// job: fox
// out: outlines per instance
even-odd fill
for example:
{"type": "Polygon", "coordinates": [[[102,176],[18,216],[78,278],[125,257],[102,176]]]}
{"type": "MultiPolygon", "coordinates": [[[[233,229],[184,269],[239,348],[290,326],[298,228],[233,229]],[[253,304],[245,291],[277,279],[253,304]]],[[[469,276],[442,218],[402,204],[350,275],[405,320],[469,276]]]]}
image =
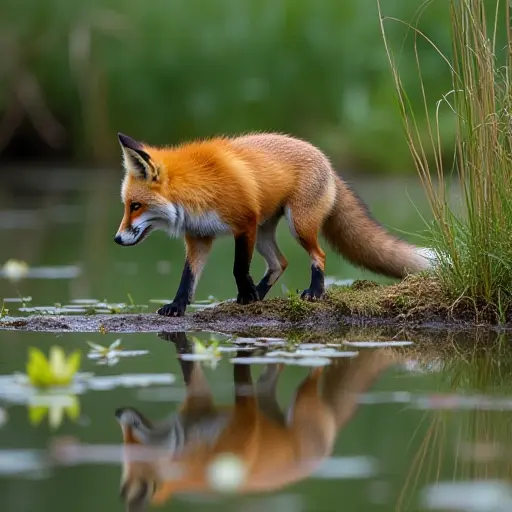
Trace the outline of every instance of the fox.
{"type": "Polygon", "coordinates": [[[173,237],[183,237],[185,241],[185,262],[179,285],[172,302],[158,309],[158,314],[165,316],[183,316],[194,296],[195,290],[215,238],[228,235],[234,237],[234,255],[233,274],[237,289],[236,302],[243,305],[263,300],[289,264],[276,243],[276,229],[281,219],[285,217],[292,235],[309,255],[311,276],[309,287],[300,294],[304,300],[320,300],[325,294],[325,253],[318,241],[322,234],[334,251],[356,265],[389,277],[402,278],[409,274],[431,269],[435,264],[435,255],[431,249],[416,247],[390,233],[373,218],[364,202],[334,170],[327,156],[319,148],[304,140],[280,133],[250,133],[232,137],[222,136],[186,142],[173,146],[153,146],[133,139],[119,132],[118,139],[121,147],[124,172],[121,189],[124,214],[113,241],[122,246],[132,246],[142,242],[155,230],[163,230],[173,237]],[[254,283],[250,270],[254,249],[265,259],[267,269],[258,284],[254,283]]]}
{"type": "MultiPolygon", "coordinates": [[[[120,494],[129,512],[142,511],[153,505],[162,505],[177,495],[195,493],[213,494],[219,490],[210,479],[208,467],[220,456],[229,454],[241,462],[243,477],[233,491],[240,494],[275,491],[309,477],[332,452],[335,441],[340,431],[350,423],[359,406],[359,396],[368,390],[383,373],[399,361],[399,356],[386,349],[362,351],[356,358],[339,358],[327,366],[310,368],[307,374],[295,389],[293,399],[287,411],[281,408],[276,397],[278,382],[284,368],[283,364],[270,363],[265,366],[255,384],[252,379],[250,364],[233,364],[234,397],[233,404],[217,406],[199,361],[179,359],[186,388],[186,397],[178,410],[157,421],[152,421],[136,408],[120,407],[115,410],[115,417],[121,429],[125,454],[120,485],[120,494]],[[145,448],[148,452],[144,458],[129,457],[133,448],[145,448]]],[[[179,354],[193,352],[185,332],[162,333],[158,336],[174,343],[179,354]]],[[[251,355],[247,352],[239,352],[237,356],[251,355]]]]}

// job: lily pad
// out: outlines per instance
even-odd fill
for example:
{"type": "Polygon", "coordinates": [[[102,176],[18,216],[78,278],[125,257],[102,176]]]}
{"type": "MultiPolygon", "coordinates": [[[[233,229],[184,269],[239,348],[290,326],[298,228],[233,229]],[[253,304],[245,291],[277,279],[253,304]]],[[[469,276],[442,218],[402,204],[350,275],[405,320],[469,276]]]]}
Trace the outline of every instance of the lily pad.
{"type": "Polygon", "coordinates": [[[234,364],[280,364],[311,367],[326,366],[332,362],[328,358],[318,357],[310,357],[294,358],[286,357],[264,356],[256,356],[254,357],[242,357],[229,359],[234,364]]]}
{"type": "Polygon", "coordinates": [[[414,343],[411,341],[345,341],[344,344],[355,347],[377,348],[380,347],[395,347],[412,345],[414,343]]]}
{"type": "MultiPolygon", "coordinates": [[[[92,390],[96,391],[113,389],[117,387],[142,387],[154,385],[164,385],[173,384],[177,378],[172,374],[124,374],[113,376],[96,376],[91,373],[81,373],[76,373],[72,382],[67,386],[63,386],[55,389],[49,388],[44,390],[44,395],[61,395],[65,394],[74,395],[80,395],[92,390]]],[[[35,396],[43,394],[40,390],[30,385],[30,382],[27,376],[23,374],[14,374],[10,375],[0,375],[0,399],[10,403],[22,404],[26,404],[33,400],[35,396]]]]}
{"type": "Polygon", "coordinates": [[[318,350],[302,349],[297,350],[288,352],[286,351],[276,351],[266,353],[270,357],[298,358],[301,357],[317,357],[338,358],[349,357],[347,358],[356,357],[359,353],[356,351],[341,351],[327,348],[323,348],[318,350]]]}

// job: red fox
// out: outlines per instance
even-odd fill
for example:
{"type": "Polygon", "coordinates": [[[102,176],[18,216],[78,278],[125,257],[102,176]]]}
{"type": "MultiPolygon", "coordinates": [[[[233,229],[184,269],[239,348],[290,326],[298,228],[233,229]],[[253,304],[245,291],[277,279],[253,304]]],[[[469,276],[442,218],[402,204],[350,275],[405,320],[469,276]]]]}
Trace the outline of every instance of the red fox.
{"type": "Polygon", "coordinates": [[[187,143],[174,147],[152,147],[119,133],[118,138],[122,149],[125,172],[121,194],[124,205],[124,215],[114,240],[120,245],[131,246],[141,242],[155,229],[163,230],[172,236],[185,236],[186,259],[180,283],[173,302],[160,308],[157,313],[167,316],[182,316],[191,300],[215,237],[231,233],[235,242],[233,274],[237,285],[237,303],[246,304],[263,299],[287,267],[287,261],[276,244],[276,228],[281,218],[285,216],[293,236],[311,257],[311,279],[309,288],[302,293],[302,298],[312,300],[323,297],[325,254],[317,240],[321,232],[333,248],[353,263],[388,276],[400,278],[433,267],[434,255],[429,250],[415,247],[393,236],[372,218],[363,202],[335,172],[324,153],[308,142],[285,135],[268,133],[250,134],[232,138],[222,137],[187,143]],[[250,274],[250,266],[254,249],[266,260],[267,270],[256,286],[250,274]]]}
{"type": "MultiPolygon", "coordinates": [[[[149,503],[160,504],[181,493],[212,493],[216,490],[209,478],[208,467],[220,455],[231,454],[241,461],[244,475],[235,491],[241,493],[272,491],[306,478],[331,454],[338,432],[347,425],[357,410],[360,394],[366,392],[380,375],[398,361],[399,357],[383,349],[363,351],[353,359],[341,358],[324,368],[312,368],[296,389],[295,396],[287,414],[280,407],[276,398],[276,387],[284,365],[268,364],[256,383],[252,383],[251,366],[243,364],[232,365],[235,388],[234,404],[229,406],[216,406],[199,362],[179,360],[187,389],[187,394],[180,410],[157,422],[152,422],[137,410],[129,407],[118,408],[115,413],[122,430],[125,447],[125,457],[121,482],[121,495],[126,503],[128,511],[143,511],[149,503]],[[148,456],[141,460],[135,460],[129,456],[132,445],[141,445],[148,448],[148,456]]],[[[185,333],[164,333],[159,336],[175,342],[178,353],[190,352],[185,333]]]]}

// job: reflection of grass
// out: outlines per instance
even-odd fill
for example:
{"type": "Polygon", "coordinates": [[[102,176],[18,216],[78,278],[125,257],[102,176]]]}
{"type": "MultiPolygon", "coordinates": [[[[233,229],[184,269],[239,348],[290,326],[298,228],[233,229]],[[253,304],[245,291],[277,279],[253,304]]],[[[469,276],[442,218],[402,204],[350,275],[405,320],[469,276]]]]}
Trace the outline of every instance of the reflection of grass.
{"type": "Polygon", "coordinates": [[[438,66],[444,68],[453,81],[450,89],[436,99],[435,109],[423,81],[423,67],[418,54],[417,65],[420,76],[420,90],[423,96],[422,118],[426,115],[429,130],[423,134],[417,125],[418,109],[411,102],[406,90],[405,80],[391,51],[383,23],[382,28],[394,79],[407,140],[414,162],[427,194],[435,220],[430,232],[441,255],[440,275],[444,285],[453,297],[466,297],[473,302],[475,309],[485,310],[498,321],[505,322],[512,312],[512,296],[509,291],[512,280],[512,238],[506,235],[512,225],[512,135],[510,120],[512,81],[508,67],[512,61],[512,33],[509,26],[510,14],[509,2],[496,0],[490,5],[483,0],[451,0],[449,4],[452,35],[452,57],[442,52],[433,42],[413,27],[419,46],[425,44],[431,47],[431,52],[438,55],[438,66]],[[450,207],[447,194],[447,171],[444,156],[446,141],[441,131],[440,118],[443,111],[449,112],[456,130],[456,141],[453,158],[453,167],[462,191],[462,213],[450,207]],[[435,157],[433,165],[429,156],[433,150],[435,157]],[[431,175],[436,175],[438,181],[434,182],[431,175]]]}
{"type": "Polygon", "coordinates": [[[487,393],[506,393],[512,391],[512,350],[504,334],[500,334],[495,341],[489,344],[482,345],[475,343],[465,352],[455,349],[455,353],[443,359],[440,375],[442,379],[441,386],[460,391],[479,391],[487,393]]]}
{"type": "MultiPolygon", "coordinates": [[[[481,479],[512,479],[512,457],[504,449],[509,447],[512,442],[510,427],[512,412],[508,411],[478,409],[478,405],[469,411],[445,410],[426,411],[415,435],[423,435],[401,492],[397,510],[407,510],[415,492],[425,483],[443,480],[481,479]]],[[[434,357],[441,362],[440,370],[431,381],[437,390],[444,393],[462,393],[482,394],[491,397],[497,394],[510,394],[512,386],[512,350],[505,334],[494,335],[477,331],[473,340],[467,338],[462,342],[443,343],[442,347],[432,346],[422,353],[421,347],[417,348],[417,356],[425,363],[434,357]]]]}

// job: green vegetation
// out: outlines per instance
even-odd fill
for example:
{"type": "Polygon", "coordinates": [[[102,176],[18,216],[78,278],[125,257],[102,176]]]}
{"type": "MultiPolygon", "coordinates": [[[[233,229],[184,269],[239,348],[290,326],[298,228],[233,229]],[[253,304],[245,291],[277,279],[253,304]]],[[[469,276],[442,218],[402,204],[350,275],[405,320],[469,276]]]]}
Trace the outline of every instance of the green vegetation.
{"type": "MultiPolygon", "coordinates": [[[[374,171],[408,172],[412,165],[393,109],[392,85],[380,36],[376,6],[373,2],[296,0],[218,0],[210,3],[203,0],[155,0],[151,2],[108,0],[49,0],[45,2],[5,0],[0,9],[0,50],[8,57],[0,68],[0,123],[0,150],[23,129],[52,147],[68,150],[75,158],[118,163],[117,130],[156,144],[215,133],[268,129],[287,131],[310,139],[329,152],[337,166],[345,164],[374,171]]],[[[442,48],[449,48],[449,24],[443,1],[437,1],[424,12],[418,22],[421,29],[435,36],[442,48]]],[[[426,88],[437,98],[449,88],[449,78],[443,75],[435,55],[427,45],[420,45],[426,88]]],[[[413,24],[421,10],[419,1],[392,1],[385,4],[391,15],[413,24]]],[[[401,61],[408,74],[403,81],[412,83],[415,72],[414,51],[409,39],[401,50],[401,61]]],[[[395,45],[402,45],[408,28],[396,24],[388,36],[395,45]]],[[[441,120],[446,133],[445,146],[452,145],[452,127],[448,116],[441,120]]],[[[422,104],[420,90],[408,97],[416,108],[422,104]]],[[[425,120],[418,114],[419,129],[426,132],[425,120]]]]}
{"type": "Polygon", "coordinates": [[[304,301],[298,296],[291,296],[287,298],[273,298],[243,306],[230,302],[221,303],[213,308],[194,313],[193,317],[202,321],[227,321],[231,319],[242,318],[250,325],[253,320],[274,320],[294,323],[299,325],[308,324],[321,328],[337,323],[343,324],[345,320],[353,321],[358,319],[370,322],[374,320],[382,319],[397,324],[405,322],[463,322],[467,325],[477,323],[495,323],[496,319],[490,311],[476,308],[470,299],[462,298],[456,302],[450,299],[440,281],[434,276],[426,274],[411,275],[396,284],[387,285],[365,280],[358,280],[349,286],[333,286],[328,289],[326,295],[322,300],[311,302],[304,301]]]}
{"type": "Polygon", "coordinates": [[[417,60],[423,104],[420,118],[428,121],[426,134],[418,123],[418,107],[411,101],[401,67],[393,54],[387,32],[387,20],[381,16],[383,34],[395,84],[408,143],[418,172],[429,199],[434,218],[431,230],[434,245],[441,256],[440,278],[445,289],[455,302],[470,301],[473,307],[500,322],[508,321],[512,312],[512,238],[509,233],[512,223],[512,174],[511,87],[510,64],[512,60],[512,40],[509,5],[506,1],[451,0],[449,4],[452,35],[452,51],[450,56],[440,50],[431,34],[422,34],[413,26],[418,46],[428,41],[432,52],[438,56],[438,64],[452,80],[451,90],[446,90],[442,98],[430,95],[424,79],[422,60],[418,53],[417,60]],[[446,142],[441,121],[442,113],[446,111],[452,115],[456,128],[456,137],[451,168],[447,169],[446,142]],[[462,191],[460,208],[450,206],[447,181],[450,169],[456,175],[462,191]],[[433,164],[429,157],[435,155],[433,164]]]}

